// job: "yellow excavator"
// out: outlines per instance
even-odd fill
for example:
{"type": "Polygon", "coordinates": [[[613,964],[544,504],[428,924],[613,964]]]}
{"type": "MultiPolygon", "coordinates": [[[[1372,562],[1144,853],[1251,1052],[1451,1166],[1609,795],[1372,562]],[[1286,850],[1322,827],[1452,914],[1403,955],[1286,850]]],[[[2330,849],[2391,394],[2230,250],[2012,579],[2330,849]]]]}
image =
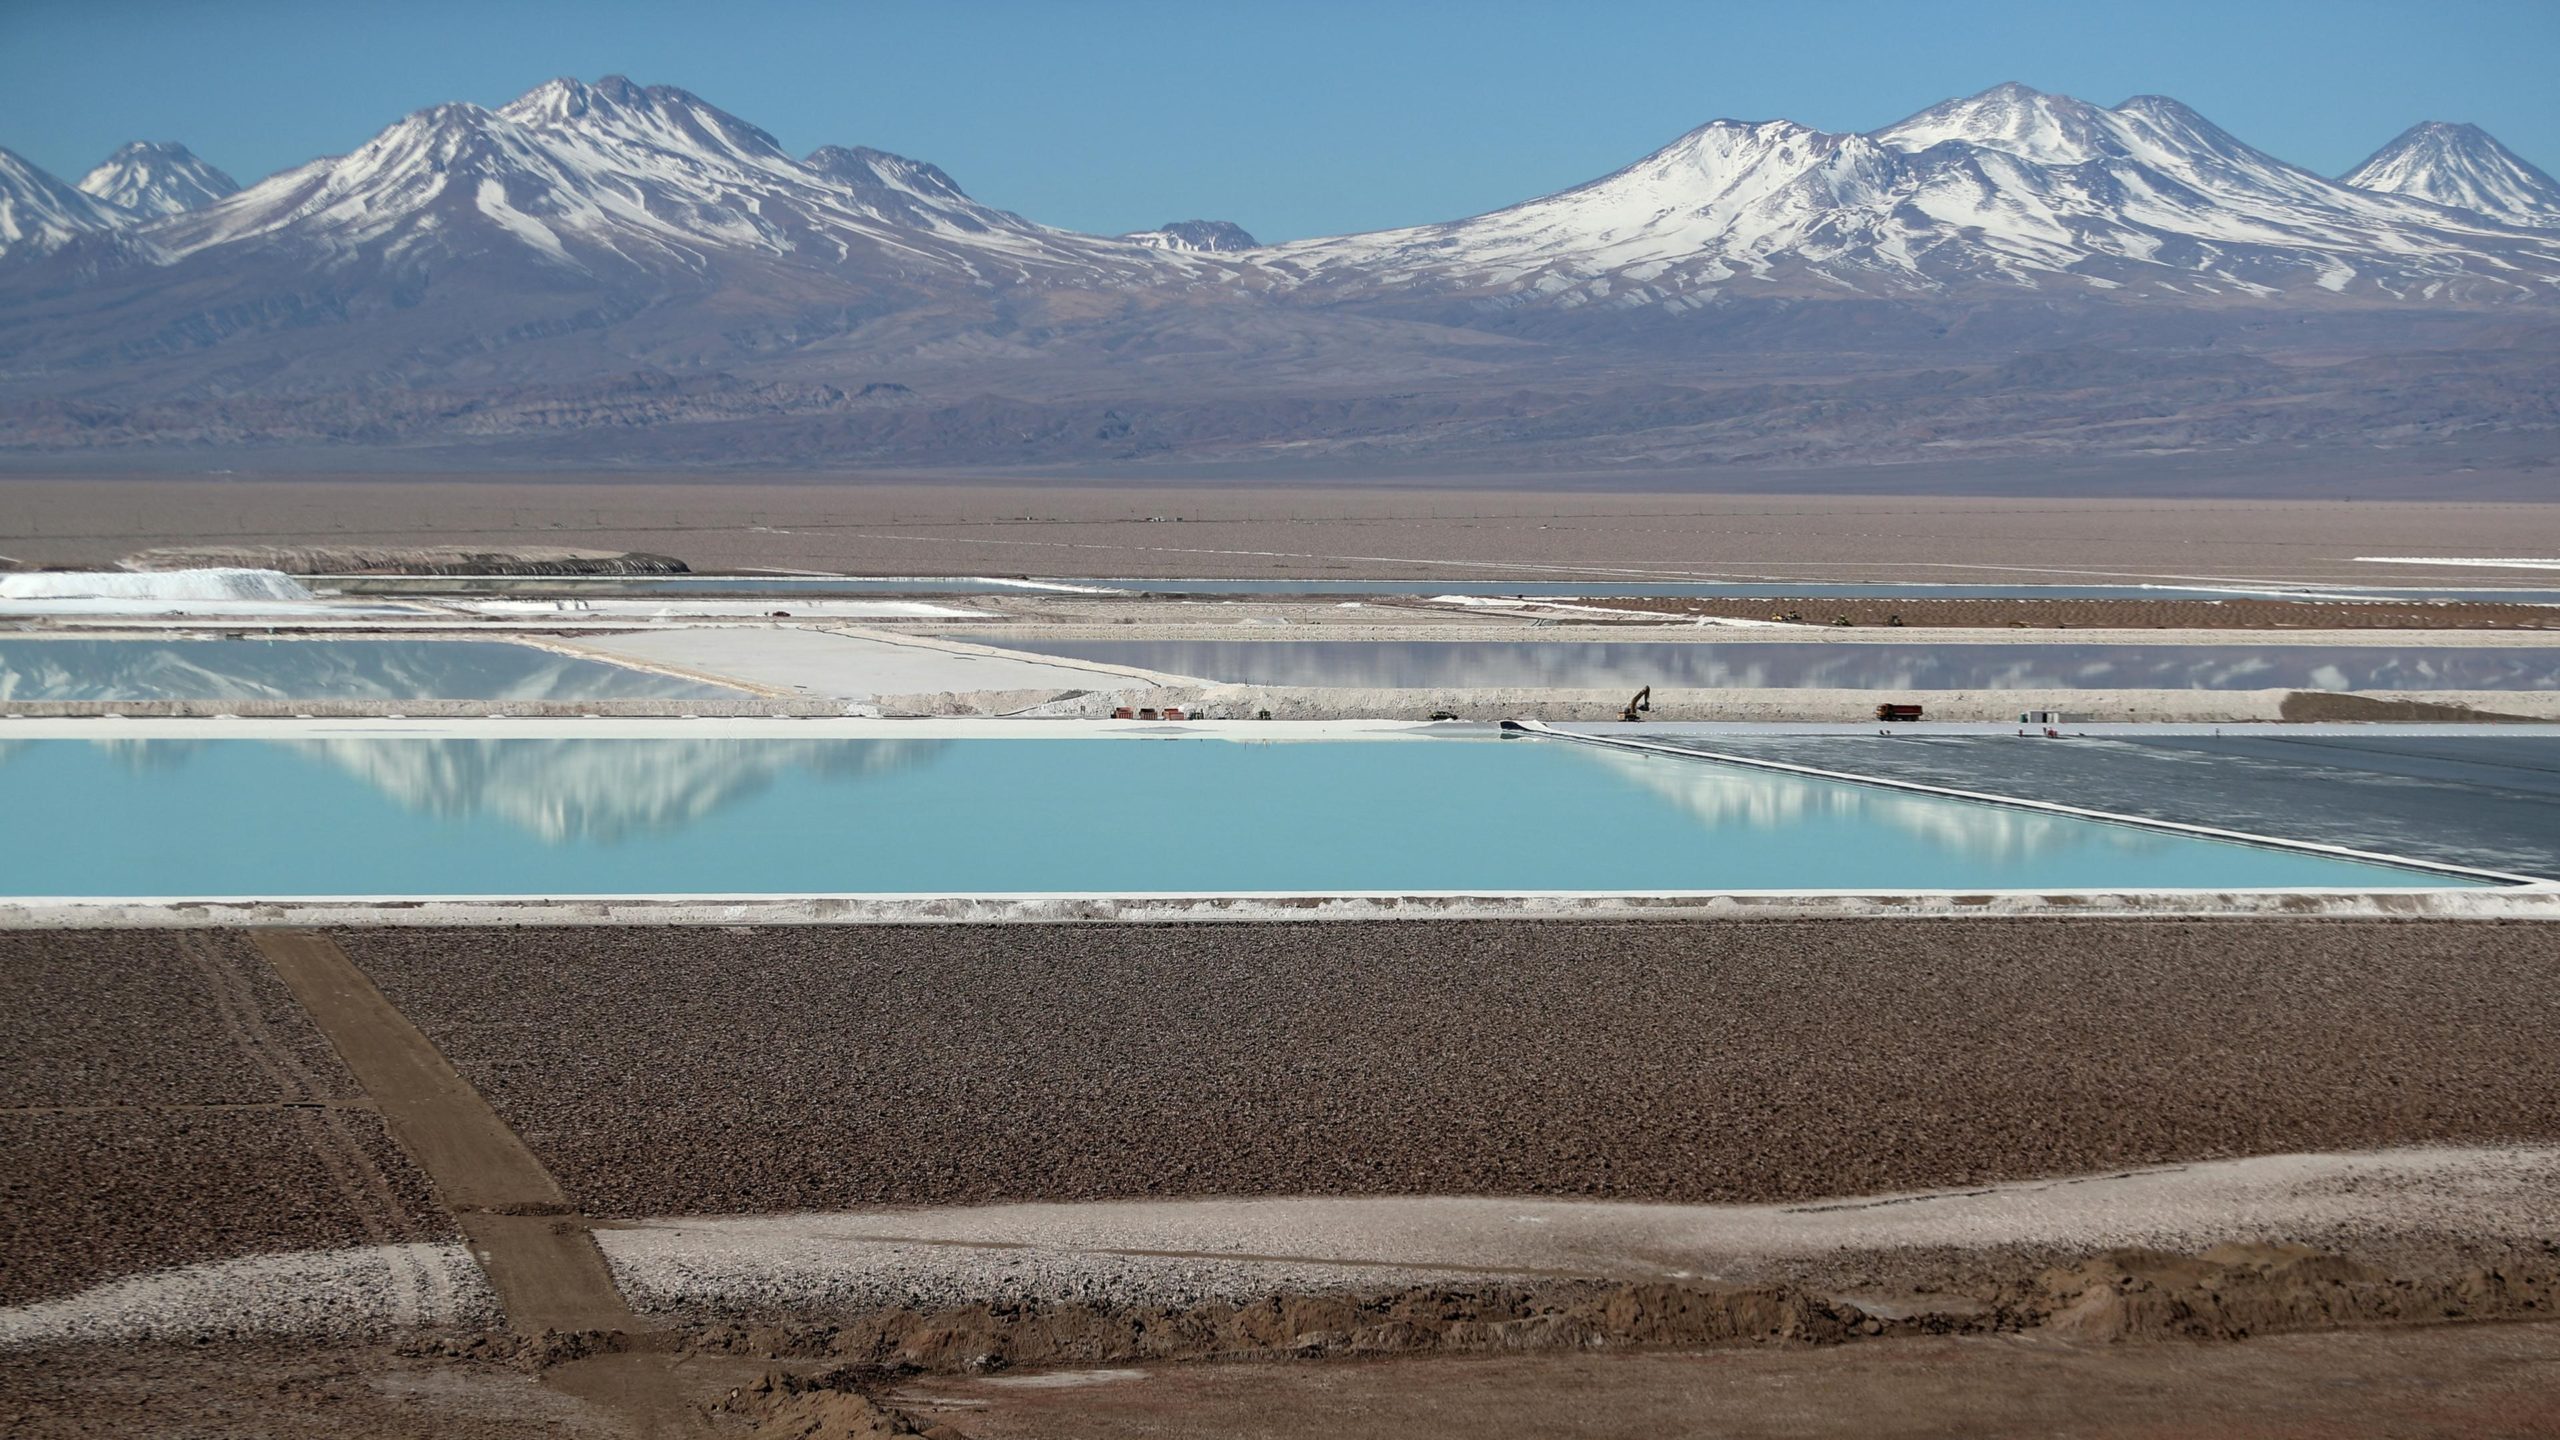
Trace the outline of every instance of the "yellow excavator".
{"type": "Polygon", "coordinates": [[[1622,713],[1621,720],[1627,722],[1636,722],[1640,714],[1650,712],[1650,686],[1639,690],[1622,713]]]}

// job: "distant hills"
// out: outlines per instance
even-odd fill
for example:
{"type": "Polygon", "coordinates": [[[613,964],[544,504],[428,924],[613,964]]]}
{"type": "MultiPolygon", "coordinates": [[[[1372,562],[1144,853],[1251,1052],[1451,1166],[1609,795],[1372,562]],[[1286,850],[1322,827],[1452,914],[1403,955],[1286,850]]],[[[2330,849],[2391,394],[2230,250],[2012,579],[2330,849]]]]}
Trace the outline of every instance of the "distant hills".
{"type": "Polygon", "coordinates": [[[1402,230],[1263,246],[1231,222],[1189,220],[1122,237],[1066,232],[980,202],[935,165],[852,145],[792,156],[765,132],[678,88],[555,80],[498,109],[448,103],[409,115],[352,151],[242,187],[177,144],[129,145],[72,186],[0,150],[0,452],[428,451],[462,467],[549,463],[1031,466],[1258,465],[1341,470],[1443,465],[1512,470],[1775,468],[1987,456],[2163,456],[2229,448],[2412,445],[2545,434],[2560,418],[2552,362],[2560,315],[2560,184],[2473,126],[2418,124],[2339,181],[2284,164],[2165,96],[2102,107],[2012,84],[1939,105],[1871,134],[1831,134],[1788,122],[1712,121],[1609,177],[1477,217],[1402,230]]]}

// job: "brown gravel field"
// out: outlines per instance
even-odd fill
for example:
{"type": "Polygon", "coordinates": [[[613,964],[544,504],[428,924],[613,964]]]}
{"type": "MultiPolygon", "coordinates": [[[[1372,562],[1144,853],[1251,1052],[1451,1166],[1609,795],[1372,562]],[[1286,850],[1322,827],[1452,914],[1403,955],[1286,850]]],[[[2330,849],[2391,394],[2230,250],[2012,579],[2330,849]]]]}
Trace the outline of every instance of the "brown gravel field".
{"type": "Polygon", "coordinates": [[[1693,1201],[1791,1200],[2273,1152],[2560,1137],[2560,968],[2549,963],[2549,927],[2528,922],[2008,922],[1459,923],[342,932],[340,940],[591,1213],[633,1215],[1181,1194],[1546,1194],[1693,1201]]]}
{"type": "Polygon", "coordinates": [[[8,1106],[256,1103],[354,1099],[360,1092],[327,1042],[244,934],[219,931],[108,931],[78,933],[0,932],[0,1095],[8,1106]]]}
{"type": "MultiPolygon", "coordinates": [[[[756,566],[852,573],[1289,578],[1481,577],[2094,583],[2203,578],[2400,586],[2450,578],[2472,585],[2550,585],[2551,572],[2363,564],[2356,556],[2547,557],[2560,550],[2560,505],[2468,502],[2074,499],[1899,494],[1711,494],[1666,483],[1645,494],[1591,489],[1586,482],[1455,478],[1430,486],[1054,483],[828,475],[782,480],[484,476],[65,478],[0,475],[0,567],[102,564],[142,548],[169,544],[568,545],[675,555],[702,573],[756,566]]],[[[2441,494],[2402,479],[2396,494],[2441,494]]]]}
{"type": "MultiPolygon", "coordinates": [[[[1543,1194],[1696,1200],[1790,1200],[2268,1152],[2560,1138],[2560,982],[2546,922],[1895,921],[361,930],[335,937],[592,1213],[618,1215],[1192,1193],[1543,1194]]],[[[1137,1310],[1007,1303],[829,1318],[816,1328],[716,1317],[640,1337],[431,1332],[389,1338],[56,1344],[0,1353],[0,1433],[35,1436],[606,1436],[651,1433],[1044,1435],[1654,1435],[1714,1422],[1727,1434],[2547,1435],[2557,1251],[2433,1233],[2341,1236],[2359,1256],[2227,1243],[2195,1257],[2134,1250],[2063,1259],[2002,1248],[1820,1262],[1824,1287],[1574,1281],[1137,1310]],[[1308,1342],[1346,1324],[1399,1345],[1308,1342]],[[625,1391],[641,1371],[666,1383],[645,1405],[625,1391]]],[[[0,1305],[197,1258],[452,1234],[450,1221],[247,937],[223,932],[0,932],[0,1305]]]]}
{"type": "Polygon", "coordinates": [[[23,1302],[136,1271],[275,1250],[439,1237],[452,1234],[424,1181],[271,970],[237,933],[164,932],[0,932],[0,1156],[0,1304],[23,1302]]]}
{"type": "Polygon", "coordinates": [[[0,1113],[0,1151],[9,1157],[6,1179],[0,1179],[0,1305],[58,1296],[108,1279],[180,1265],[272,1252],[450,1237],[423,1179],[390,1140],[378,1115],[364,1110],[280,1108],[195,1112],[135,1106],[83,1113],[0,1113]]]}

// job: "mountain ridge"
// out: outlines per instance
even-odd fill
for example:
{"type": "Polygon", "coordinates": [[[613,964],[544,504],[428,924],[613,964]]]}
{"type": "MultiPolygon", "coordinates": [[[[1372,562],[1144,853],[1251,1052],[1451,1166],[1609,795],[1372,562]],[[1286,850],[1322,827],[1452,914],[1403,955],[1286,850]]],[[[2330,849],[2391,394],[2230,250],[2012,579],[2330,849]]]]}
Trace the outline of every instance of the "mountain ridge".
{"type": "Polygon", "coordinates": [[[64,182],[5,147],[0,147],[0,257],[13,253],[47,255],[84,235],[118,229],[135,218],[112,203],[64,182]]]}
{"type": "Polygon", "coordinates": [[[2419,198],[2350,188],[2257,151],[2173,98],[2142,95],[2109,109],[2009,82],[1862,134],[1825,132],[1791,121],[1712,120],[1625,168],[1580,186],[1459,221],[1274,246],[1273,263],[1300,266],[1316,284],[1345,271],[1354,286],[1377,274],[1493,292],[1530,291],[1553,303],[1673,303],[1741,281],[1860,292],[1937,291],[1984,282],[2031,290],[2066,284],[2098,289],[2211,287],[2256,296],[2312,289],[2434,301],[2553,297],[2560,250],[2539,237],[2419,198]]]}
{"type": "Polygon", "coordinates": [[[685,90],[610,78],[548,81],[505,105],[439,104],[406,115],[359,146],[165,217],[110,210],[82,191],[44,244],[0,262],[0,451],[256,445],[435,446],[696,463],[1026,463],[1483,454],[1488,462],[1794,465],[1985,450],[2172,454],[2249,445],[2414,442],[2560,425],[2560,387],[2539,378],[2560,342],[2560,231],[2316,175],[2257,150],[2172,98],[2139,95],[2110,108],[2009,83],[1856,135],[1780,121],[1712,121],[1588,184],[1456,222],[1263,246],[1230,222],[1182,221],[1120,237],[1063,231],[978,200],[932,163],[850,144],[792,154],[769,133],[685,90]]]}

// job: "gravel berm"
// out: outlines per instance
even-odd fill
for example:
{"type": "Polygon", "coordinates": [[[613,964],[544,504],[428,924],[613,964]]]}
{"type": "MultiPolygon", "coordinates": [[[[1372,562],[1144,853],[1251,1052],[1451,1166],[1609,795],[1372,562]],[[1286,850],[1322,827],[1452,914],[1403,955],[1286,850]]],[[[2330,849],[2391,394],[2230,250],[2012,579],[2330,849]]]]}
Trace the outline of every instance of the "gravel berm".
{"type": "Polygon", "coordinates": [[[2560,975],[2553,926],[2531,922],[1809,920],[1805,922],[1513,922],[346,931],[338,938],[591,1213],[625,1216],[1188,1194],[1527,1194],[1691,1201],[1792,1201],[2265,1153],[2560,1138],[2560,975]]]}

